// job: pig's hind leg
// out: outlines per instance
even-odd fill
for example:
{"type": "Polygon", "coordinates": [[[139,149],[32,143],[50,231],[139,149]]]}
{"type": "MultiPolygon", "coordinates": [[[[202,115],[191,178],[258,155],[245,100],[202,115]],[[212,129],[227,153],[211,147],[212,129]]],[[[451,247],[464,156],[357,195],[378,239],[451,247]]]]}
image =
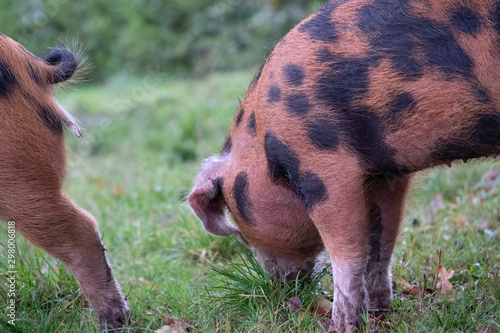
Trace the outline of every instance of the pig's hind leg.
{"type": "Polygon", "coordinates": [[[56,258],[62,261],[68,270],[74,275],[87,299],[98,314],[102,329],[120,328],[126,325],[128,320],[128,306],[114,277],[105,256],[105,249],[102,245],[96,222],[90,214],[78,207],[56,188],[29,186],[25,184],[5,191],[5,186],[0,192],[0,219],[15,221],[16,228],[24,237],[56,258]]]}
{"type": "Polygon", "coordinates": [[[365,184],[365,189],[367,197],[368,213],[370,224],[370,249],[365,274],[366,286],[368,291],[370,302],[370,309],[387,309],[390,305],[392,293],[391,260],[392,254],[399,229],[404,200],[410,177],[407,176],[394,179],[375,178],[375,177],[368,178],[365,184]]]}

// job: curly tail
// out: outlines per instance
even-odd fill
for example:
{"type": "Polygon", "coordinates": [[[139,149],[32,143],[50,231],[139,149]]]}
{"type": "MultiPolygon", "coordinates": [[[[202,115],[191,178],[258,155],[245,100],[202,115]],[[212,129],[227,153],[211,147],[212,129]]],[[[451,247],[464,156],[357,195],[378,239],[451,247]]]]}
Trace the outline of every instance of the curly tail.
{"type": "Polygon", "coordinates": [[[50,52],[44,59],[50,66],[51,64],[50,71],[46,77],[48,84],[55,84],[59,83],[64,82],[70,79],[76,71],[78,67],[78,63],[77,59],[75,55],[72,51],[67,48],[59,47],[53,47],[50,52]]]}

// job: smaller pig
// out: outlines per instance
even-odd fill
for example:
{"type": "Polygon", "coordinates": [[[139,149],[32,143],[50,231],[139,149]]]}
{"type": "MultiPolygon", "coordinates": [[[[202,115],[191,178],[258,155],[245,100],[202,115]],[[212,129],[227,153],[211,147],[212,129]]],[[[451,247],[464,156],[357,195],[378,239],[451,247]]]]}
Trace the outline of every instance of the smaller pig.
{"type": "Polygon", "coordinates": [[[70,80],[78,70],[79,63],[74,53],[64,47],[53,48],[43,60],[27,50],[20,44],[0,33],[0,218],[18,231],[28,240],[62,262],[75,277],[84,295],[98,315],[102,330],[122,328],[129,320],[129,311],[126,300],[109,266],[95,219],[91,214],[74,204],[63,191],[63,183],[66,171],[66,157],[63,128],[67,128],[76,135],[81,136],[75,120],[55,99],[52,90],[54,85],[70,80]]]}
{"type": "Polygon", "coordinates": [[[251,83],[231,125],[229,134],[220,154],[204,162],[189,198],[189,203],[208,231],[218,235],[238,234],[255,248],[263,264],[271,274],[289,280],[311,271],[316,257],[325,247],[332,260],[334,291],[332,325],[339,331],[353,332],[362,323],[362,314],[369,308],[389,308],[392,293],[390,260],[399,229],[404,200],[412,173],[434,166],[497,154],[500,149],[500,4],[495,1],[439,0],[332,0],[289,32],[277,45],[251,83]],[[227,211],[231,213],[235,223],[230,222],[227,211]]]}

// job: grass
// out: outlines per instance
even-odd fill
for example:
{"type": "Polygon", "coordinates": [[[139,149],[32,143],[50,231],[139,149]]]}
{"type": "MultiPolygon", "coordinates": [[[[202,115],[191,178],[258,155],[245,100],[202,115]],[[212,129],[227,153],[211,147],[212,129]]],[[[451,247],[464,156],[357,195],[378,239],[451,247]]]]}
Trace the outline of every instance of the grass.
{"type": "MultiPolygon", "coordinates": [[[[312,313],[323,296],[316,286],[319,279],[326,293],[331,293],[332,280],[329,274],[314,275],[312,282],[300,281],[284,286],[275,284],[260,267],[250,253],[233,239],[213,236],[206,233],[184,203],[202,159],[218,151],[223,142],[238,103],[252,77],[250,72],[215,74],[200,80],[180,80],[149,71],[141,78],[117,78],[104,86],[91,85],[58,92],[60,102],[81,120],[85,135],[81,140],[68,135],[69,170],[65,188],[72,199],[98,219],[109,259],[133,310],[132,324],[128,332],[153,332],[166,325],[183,332],[322,332],[322,317],[312,313]]],[[[491,167],[500,167],[499,161],[459,163],[452,168],[440,168],[420,174],[414,182],[406,207],[401,236],[395,252],[393,269],[394,281],[401,279],[413,285],[433,286],[436,251],[442,250],[441,265],[456,272],[452,278],[453,292],[448,294],[421,292],[415,295],[406,295],[402,284],[395,283],[396,296],[393,304],[394,310],[377,322],[382,332],[471,332],[488,327],[494,332],[500,331],[500,185],[482,182],[481,177],[491,167]]],[[[96,315],[83,298],[74,279],[59,262],[27,243],[17,234],[16,326],[9,325],[5,310],[0,311],[0,332],[98,332],[96,315]]],[[[0,304],[8,304],[6,276],[0,275],[0,304]]],[[[0,251],[0,272],[7,271],[7,251],[3,246],[0,251]]],[[[3,224],[0,230],[0,243],[7,247],[7,227],[3,224]]]]}

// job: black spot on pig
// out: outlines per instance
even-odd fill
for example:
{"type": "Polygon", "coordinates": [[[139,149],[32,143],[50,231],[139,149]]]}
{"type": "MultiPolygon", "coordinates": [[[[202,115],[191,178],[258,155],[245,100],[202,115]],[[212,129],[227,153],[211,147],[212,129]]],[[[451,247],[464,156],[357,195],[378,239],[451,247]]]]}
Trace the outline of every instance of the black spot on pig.
{"type": "Polygon", "coordinates": [[[493,146],[497,146],[500,141],[500,115],[496,113],[488,114],[479,115],[474,127],[470,140],[479,143],[486,145],[493,146]]]}
{"type": "Polygon", "coordinates": [[[327,48],[323,48],[318,51],[317,51],[315,55],[318,62],[321,63],[333,62],[335,59],[333,53],[327,48]]]}
{"type": "Polygon", "coordinates": [[[341,137],[347,146],[354,150],[368,166],[369,172],[380,173],[399,168],[394,159],[395,152],[385,143],[385,135],[379,119],[373,111],[366,107],[359,106],[359,102],[368,91],[370,63],[371,59],[355,58],[347,58],[325,52],[317,56],[329,61],[328,70],[319,78],[315,93],[317,99],[323,102],[327,109],[331,112],[332,118],[336,120],[336,126],[341,137]]]}
{"type": "Polygon", "coordinates": [[[328,199],[328,195],[326,187],[323,181],[316,174],[309,172],[300,175],[297,186],[298,186],[298,190],[303,197],[305,202],[306,209],[309,211],[316,205],[328,199]]]}
{"type": "Polygon", "coordinates": [[[17,83],[17,80],[14,74],[11,70],[9,66],[7,64],[0,60],[0,97],[7,97],[9,93],[13,90],[17,83]]]}
{"type": "Polygon", "coordinates": [[[43,82],[38,72],[33,67],[29,62],[28,64],[28,73],[30,77],[35,83],[39,85],[43,85],[43,82]]]}
{"type": "Polygon", "coordinates": [[[500,5],[496,4],[498,5],[495,5],[491,13],[491,14],[496,32],[500,35],[500,5]]]}
{"type": "Polygon", "coordinates": [[[473,159],[498,153],[498,142],[500,142],[500,115],[493,113],[491,114],[487,114],[479,115],[470,135],[463,139],[459,138],[448,142],[438,142],[434,150],[433,157],[434,158],[441,161],[448,161],[461,159],[465,161],[469,159],[473,159]]]}
{"type": "Polygon", "coordinates": [[[232,141],[230,136],[228,135],[223,145],[221,150],[221,154],[226,155],[224,154],[229,154],[231,150],[232,146],[232,141]]]}
{"type": "Polygon", "coordinates": [[[480,19],[472,10],[463,4],[459,4],[454,10],[451,17],[451,22],[454,27],[467,34],[473,35],[480,29],[481,23],[480,19]]]}
{"type": "MultiPolygon", "coordinates": [[[[332,110],[336,109],[344,112],[348,112],[353,101],[360,96],[368,91],[368,76],[369,64],[365,59],[336,57],[332,55],[330,61],[333,61],[319,79],[316,89],[316,97],[321,100],[325,101],[332,110]]],[[[324,54],[321,56],[325,57],[328,55],[324,54]]]]}
{"type": "Polygon", "coordinates": [[[294,152],[286,144],[281,141],[272,133],[268,132],[265,136],[265,148],[268,170],[272,180],[276,183],[283,181],[291,185],[294,179],[298,177],[300,166],[300,161],[294,152]]]}
{"type": "Polygon", "coordinates": [[[320,118],[315,120],[311,122],[306,123],[306,127],[308,136],[311,141],[317,148],[327,150],[336,150],[339,144],[338,131],[333,122],[329,119],[324,119],[320,118]]]}
{"type": "Polygon", "coordinates": [[[336,1],[331,1],[325,5],[319,10],[315,13],[311,19],[304,23],[299,27],[299,32],[303,33],[307,33],[312,40],[316,41],[335,42],[337,39],[337,35],[335,25],[332,21],[332,15],[335,9],[340,5],[344,3],[348,2],[348,0],[340,0],[336,1]]]}
{"type": "Polygon", "coordinates": [[[247,127],[248,133],[253,136],[257,135],[256,134],[256,121],[255,114],[256,113],[252,112],[249,118],[248,126],[247,127]]]}
{"type": "Polygon", "coordinates": [[[290,64],[283,67],[283,71],[285,79],[285,81],[288,85],[295,86],[299,86],[303,84],[304,76],[303,69],[299,66],[291,64],[290,64]]]}
{"type": "Polygon", "coordinates": [[[308,113],[311,109],[311,105],[308,96],[304,93],[298,92],[286,97],[285,100],[286,109],[290,114],[298,116],[304,115],[308,113]]]}
{"type": "Polygon", "coordinates": [[[489,103],[490,101],[490,97],[488,92],[480,86],[476,84],[472,86],[472,91],[473,89],[474,94],[479,102],[484,103],[489,103]]]}
{"type": "Polygon", "coordinates": [[[277,86],[271,86],[268,92],[268,97],[267,99],[269,103],[273,103],[278,102],[281,100],[281,89],[277,86]]]}
{"type": "Polygon", "coordinates": [[[234,181],[233,190],[233,196],[236,203],[237,210],[242,218],[247,222],[254,225],[254,219],[252,213],[252,204],[250,200],[248,186],[248,175],[244,172],[239,172],[234,181]]]}
{"type": "Polygon", "coordinates": [[[288,145],[276,138],[274,134],[268,132],[265,136],[265,149],[269,173],[273,182],[290,186],[304,201],[306,207],[309,211],[317,204],[327,199],[327,192],[326,187],[321,179],[315,174],[309,172],[301,173],[300,168],[300,162],[298,158],[288,145]]]}
{"type": "Polygon", "coordinates": [[[223,201],[224,200],[223,195],[223,191],[222,191],[224,180],[221,176],[211,180],[213,187],[213,193],[212,193],[208,208],[209,210],[218,212],[220,211],[221,201],[223,201]]]}
{"type": "Polygon", "coordinates": [[[359,107],[353,109],[348,115],[344,115],[343,119],[339,124],[341,131],[346,138],[348,146],[352,148],[361,158],[367,165],[367,169],[372,173],[383,173],[389,171],[395,171],[401,168],[395,161],[395,151],[386,144],[384,134],[380,123],[380,119],[368,108],[359,107]]]}
{"type": "Polygon", "coordinates": [[[243,118],[244,114],[244,109],[242,108],[241,107],[237,114],[235,120],[235,121],[237,128],[240,124],[243,118]]]}
{"type": "Polygon", "coordinates": [[[403,119],[414,111],[415,101],[411,93],[406,92],[402,93],[396,95],[389,104],[389,108],[387,113],[385,117],[384,117],[390,124],[395,125],[400,125],[403,119]]]}
{"type": "Polygon", "coordinates": [[[413,57],[416,46],[423,48],[426,57],[425,61],[434,66],[445,74],[470,76],[474,65],[471,59],[458,43],[449,27],[436,21],[425,18],[417,17],[408,6],[409,0],[378,0],[360,8],[357,12],[357,20],[359,28],[367,35],[372,51],[370,56],[376,60],[387,57],[398,71],[410,79],[416,79],[422,75],[422,65],[413,57]]]}
{"type": "Polygon", "coordinates": [[[370,206],[369,216],[371,225],[370,230],[370,238],[369,243],[370,249],[368,263],[368,270],[373,267],[377,265],[380,261],[381,244],[381,240],[383,231],[382,217],[380,209],[377,204],[373,203],[370,206]]]}
{"type": "Polygon", "coordinates": [[[382,57],[388,58],[399,73],[408,79],[414,80],[422,75],[422,66],[414,57],[414,51],[415,41],[411,34],[412,30],[420,28],[418,27],[413,28],[405,26],[408,24],[415,24],[406,11],[407,0],[400,0],[396,1],[378,1],[361,7],[357,12],[357,20],[359,28],[367,35],[372,51],[370,56],[378,61],[382,57]]]}
{"type": "Polygon", "coordinates": [[[465,76],[469,76],[473,69],[473,61],[462,48],[450,32],[446,31],[447,32],[442,34],[436,33],[431,45],[427,48],[427,55],[431,64],[437,66],[442,71],[447,74],[460,74],[465,76]]]}
{"type": "Polygon", "coordinates": [[[57,135],[61,135],[63,131],[63,127],[61,119],[59,115],[55,113],[55,111],[49,107],[45,106],[39,106],[38,109],[38,114],[45,124],[53,133],[57,135]]]}

